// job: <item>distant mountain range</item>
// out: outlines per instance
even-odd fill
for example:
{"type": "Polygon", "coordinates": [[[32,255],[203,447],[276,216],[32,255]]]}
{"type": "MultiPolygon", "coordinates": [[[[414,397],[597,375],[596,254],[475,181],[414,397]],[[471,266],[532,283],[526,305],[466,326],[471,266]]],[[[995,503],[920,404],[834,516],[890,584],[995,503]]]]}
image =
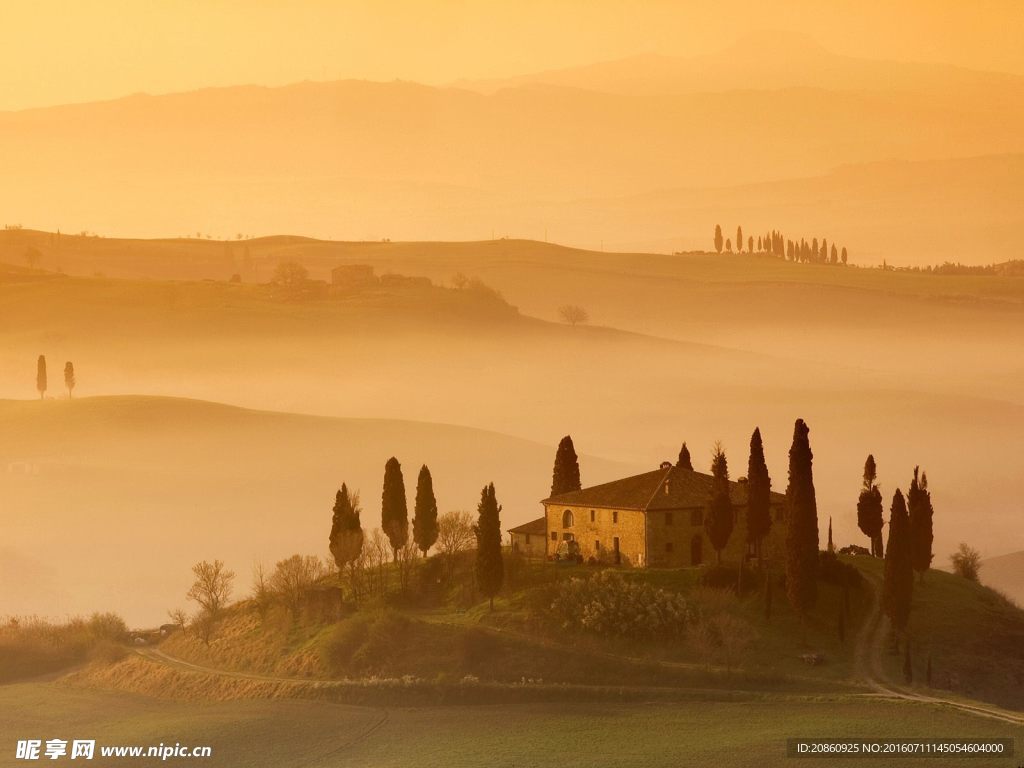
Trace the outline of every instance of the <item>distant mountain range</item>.
{"type": "Polygon", "coordinates": [[[985,584],[999,590],[1014,600],[1020,605],[1024,605],[1024,550],[983,560],[980,573],[980,580],[985,584]]]}
{"type": "Polygon", "coordinates": [[[464,83],[459,87],[353,81],[297,84],[278,88],[244,86],[0,113],[0,140],[5,148],[4,182],[0,195],[5,221],[48,230],[146,236],[293,232],[340,239],[484,239],[505,234],[590,247],[670,250],[705,246],[714,223],[759,232],[772,228],[842,241],[865,260],[924,263],[949,259],[982,264],[1017,254],[1011,233],[1024,224],[1017,200],[1024,149],[1024,78],[936,65],[868,61],[835,55],[803,40],[775,37],[748,39],[715,56],[685,59],[648,56],[494,82],[464,83]]]}

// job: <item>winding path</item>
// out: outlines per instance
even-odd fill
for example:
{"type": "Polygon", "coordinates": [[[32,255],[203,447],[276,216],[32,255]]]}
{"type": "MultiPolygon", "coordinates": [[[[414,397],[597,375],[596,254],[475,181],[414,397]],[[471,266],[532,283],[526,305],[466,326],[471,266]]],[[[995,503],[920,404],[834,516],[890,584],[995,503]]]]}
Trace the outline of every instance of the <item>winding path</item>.
{"type": "Polygon", "coordinates": [[[924,694],[894,684],[886,675],[883,662],[884,645],[889,628],[888,620],[882,612],[880,596],[881,588],[880,578],[872,574],[862,573],[872,589],[872,603],[870,613],[858,632],[854,655],[855,672],[857,676],[879,696],[899,700],[942,706],[958,710],[971,715],[992,719],[1024,727],[1024,714],[1002,709],[995,706],[924,694]]]}

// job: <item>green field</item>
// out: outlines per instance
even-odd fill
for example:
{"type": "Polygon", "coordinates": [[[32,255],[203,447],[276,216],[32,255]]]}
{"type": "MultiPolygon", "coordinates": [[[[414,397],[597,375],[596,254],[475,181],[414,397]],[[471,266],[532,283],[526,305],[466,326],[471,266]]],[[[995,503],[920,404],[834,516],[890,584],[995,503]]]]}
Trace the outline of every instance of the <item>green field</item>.
{"type": "MultiPolygon", "coordinates": [[[[671,767],[692,765],[757,766],[786,764],[785,738],[815,736],[1013,738],[1020,744],[1024,729],[922,705],[853,699],[838,702],[792,701],[659,704],[547,704],[377,709],[307,701],[241,701],[209,704],[165,702],[138,696],[74,690],[52,682],[0,686],[0,766],[13,765],[14,741],[23,738],[95,738],[98,744],[118,745],[183,744],[212,746],[214,758],[202,764],[216,766],[373,766],[377,768],[424,766],[550,766],[562,768],[601,766],[671,767]]],[[[1011,760],[972,760],[969,765],[1016,765],[1011,760]]],[[[865,760],[857,765],[886,765],[885,761],[865,760]]]]}

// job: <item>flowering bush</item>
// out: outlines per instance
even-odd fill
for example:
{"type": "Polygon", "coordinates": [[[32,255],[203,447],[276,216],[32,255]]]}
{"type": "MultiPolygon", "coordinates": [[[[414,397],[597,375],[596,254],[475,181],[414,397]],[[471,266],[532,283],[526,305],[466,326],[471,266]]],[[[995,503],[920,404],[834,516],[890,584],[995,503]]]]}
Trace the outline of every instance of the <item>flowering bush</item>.
{"type": "Polygon", "coordinates": [[[566,630],[581,630],[600,635],[639,638],[675,636],[684,630],[690,615],[689,605],[682,596],[642,583],[630,581],[613,571],[603,571],[590,578],[574,578],[556,585],[551,590],[547,616],[566,630]]]}

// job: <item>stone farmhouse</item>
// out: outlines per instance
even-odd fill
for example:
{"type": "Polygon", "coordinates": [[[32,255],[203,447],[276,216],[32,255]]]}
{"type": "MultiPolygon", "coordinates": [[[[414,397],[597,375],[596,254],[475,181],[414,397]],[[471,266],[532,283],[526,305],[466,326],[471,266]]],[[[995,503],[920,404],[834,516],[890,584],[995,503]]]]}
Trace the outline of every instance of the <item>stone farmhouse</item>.
{"type": "MultiPolygon", "coordinates": [[[[584,560],[631,566],[675,567],[692,566],[715,561],[715,552],[705,532],[703,520],[711,500],[712,476],[665,462],[657,470],[544,499],[544,517],[510,530],[513,549],[527,556],[555,559],[576,550],[584,560]],[[543,536],[543,551],[537,545],[537,536],[543,536]]],[[[742,558],[755,558],[754,546],[747,543],[746,528],[747,487],[745,478],[730,483],[730,496],[735,517],[733,531],[721,557],[733,563],[742,558]]],[[[785,534],[785,495],[773,492],[771,496],[772,528],[761,549],[765,557],[778,558],[783,550],[785,534]]]]}

